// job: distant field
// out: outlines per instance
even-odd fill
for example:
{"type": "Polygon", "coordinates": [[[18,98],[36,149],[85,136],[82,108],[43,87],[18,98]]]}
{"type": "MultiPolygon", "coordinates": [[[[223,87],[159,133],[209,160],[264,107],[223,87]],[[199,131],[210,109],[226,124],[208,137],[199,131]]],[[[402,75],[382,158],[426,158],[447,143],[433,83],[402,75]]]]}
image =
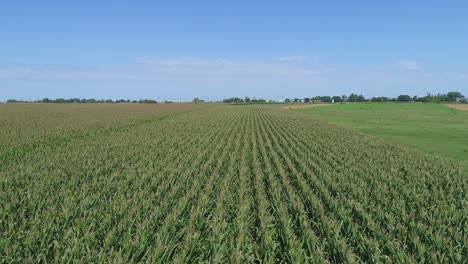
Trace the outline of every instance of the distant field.
{"type": "Polygon", "coordinates": [[[464,111],[468,111],[468,104],[448,104],[445,106],[452,108],[464,111]]]}
{"type": "Polygon", "coordinates": [[[129,124],[147,118],[154,118],[157,116],[165,116],[187,111],[191,111],[210,106],[205,104],[160,104],[156,105],[150,104],[35,104],[28,104],[16,103],[14,104],[0,104],[0,148],[15,145],[20,145],[62,136],[85,131],[89,129],[103,129],[119,122],[127,120],[129,124]]]}
{"type": "Polygon", "coordinates": [[[394,142],[412,146],[427,152],[468,162],[468,112],[452,109],[443,105],[433,104],[375,103],[364,103],[362,104],[337,104],[325,107],[315,108],[308,108],[300,110],[311,114],[315,117],[328,121],[335,124],[351,128],[374,135],[381,137],[390,142],[394,142]]]}
{"type": "Polygon", "coordinates": [[[309,104],[305,103],[307,104],[292,104],[285,106],[281,107],[281,109],[286,110],[291,110],[307,108],[312,108],[317,107],[328,106],[328,104],[309,104]]]}
{"type": "MultiPolygon", "coordinates": [[[[14,105],[0,104],[0,263],[136,263],[200,263],[410,263],[414,262],[445,263],[462,263],[467,251],[468,193],[468,167],[458,162],[379,140],[374,137],[329,124],[314,117],[319,115],[279,109],[275,106],[254,105],[236,106],[212,104],[134,105],[14,105]]],[[[428,105],[420,114],[438,121],[443,119],[439,114],[451,120],[463,113],[428,105]]],[[[380,110],[386,119],[405,119],[385,112],[395,107],[382,105],[380,110]]],[[[368,111],[360,108],[373,106],[348,106],[359,111],[368,111]]],[[[410,118],[417,120],[421,118],[411,113],[410,118]]],[[[313,109],[326,110],[327,106],[313,109]]]]}

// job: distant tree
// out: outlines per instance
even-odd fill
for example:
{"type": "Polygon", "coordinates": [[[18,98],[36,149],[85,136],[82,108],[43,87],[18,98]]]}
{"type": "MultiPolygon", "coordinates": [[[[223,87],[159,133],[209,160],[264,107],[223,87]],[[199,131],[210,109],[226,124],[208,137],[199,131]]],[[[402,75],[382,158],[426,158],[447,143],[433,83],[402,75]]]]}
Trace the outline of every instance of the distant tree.
{"type": "Polygon", "coordinates": [[[426,96],[422,97],[418,97],[413,101],[418,102],[426,102],[426,101],[428,97],[429,96],[426,96]]]}
{"type": "Polygon", "coordinates": [[[418,98],[418,102],[435,103],[439,103],[446,100],[445,95],[443,95],[443,96],[439,94],[435,95],[429,93],[424,97],[422,97],[418,98]]]}
{"type": "Polygon", "coordinates": [[[236,97],[231,97],[233,98],[228,98],[223,100],[224,103],[244,103],[244,99],[243,99],[236,97]]]}
{"type": "Polygon", "coordinates": [[[310,98],[304,98],[304,102],[308,103],[309,101],[310,103],[310,98]]]}
{"type": "Polygon", "coordinates": [[[344,99],[340,96],[333,96],[332,99],[334,102],[342,102],[343,100],[344,99]]]}
{"type": "Polygon", "coordinates": [[[465,97],[459,92],[455,92],[453,91],[448,93],[447,94],[447,101],[457,101],[457,99],[461,99],[465,97]]]}
{"type": "Polygon", "coordinates": [[[387,102],[391,101],[391,98],[383,97],[374,97],[370,100],[373,102],[387,102]]]}
{"type": "Polygon", "coordinates": [[[158,103],[154,100],[148,99],[141,99],[137,102],[145,104],[155,104],[158,103]]]}
{"type": "Polygon", "coordinates": [[[266,103],[266,100],[264,99],[252,99],[251,98],[250,103],[266,103]]]}
{"type": "Polygon", "coordinates": [[[352,93],[351,94],[347,99],[348,102],[364,102],[365,100],[364,96],[363,95],[359,95],[352,93]]]}
{"type": "Polygon", "coordinates": [[[246,96],[244,100],[247,104],[248,103],[252,100],[250,98],[246,96]]]}
{"type": "Polygon", "coordinates": [[[10,103],[16,103],[19,102],[15,99],[9,99],[5,102],[10,103]]]}
{"type": "MultiPolygon", "coordinates": [[[[331,103],[333,99],[331,96],[316,96],[312,98],[311,97],[311,101],[315,103],[323,103],[321,102],[327,103],[331,103]]],[[[340,100],[341,102],[341,97],[338,97],[340,100]]]]}
{"type": "Polygon", "coordinates": [[[192,102],[195,103],[202,103],[205,101],[198,98],[194,98],[192,102]]]}
{"type": "Polygon", "coordinates": [[[289,103],[290,101],[291,103],[291,99],[287,98],[286,100],[285,98],[285,102],[289,103]]]}
{"type": "Polygon", "coordinates": [[[412,98],[408,95],[399,95],[397,99],[398,102],[411,102],[412,100],[412,98]]]}
{"type": "Polygon", "coordinates": [[[296,98],[292,101],[297,102],[301,102],[301,99],[297,98],[296,98]]]}

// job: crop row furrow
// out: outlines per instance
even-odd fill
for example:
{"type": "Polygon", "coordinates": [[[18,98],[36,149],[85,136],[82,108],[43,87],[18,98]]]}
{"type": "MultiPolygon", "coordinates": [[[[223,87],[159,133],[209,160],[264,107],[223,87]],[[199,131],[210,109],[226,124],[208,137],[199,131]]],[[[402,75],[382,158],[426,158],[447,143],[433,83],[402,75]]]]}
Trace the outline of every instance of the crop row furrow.
{"type": "MultiPolygon", "coordinates": [[[[393,239],[386,238],[385,240],[379,240],[384,242],[385,243],[381,248],[385,250],[396,258],[400,258],[405,256],[400,254],[402,250],[396,251],[391,250],[400,245],[396,243],[387,244],[391,241],[393,241],[393,239]]],[[[360,217],[361,219],[366,220],[367,223],[371,223],[373,227],[370,229],[372,229],[371,233],[376,231],[379,232],[379,228],[383,230],[381,226],[377,228],[371,219],[371,218],[366,217],[364,213],[364,218],[360,217]],[[371,222],[368,221],[370,220],[371,222]]],[[[327,164],[321,164],[316,167],[324,168],[328,167],[331,168],[335,168],[338,166],[334,164],[332,166],[331,164],[327,166],[327,164]]],[[[362,207],[352,207],[353,211],[353,213],[355,216],[358,209],[360,213],[363,213],[362,207]]],[[[377,213],[383,211],[379,210],[376,214],[375,218],[379,220],[379,216],[384,216],[387,214],[377,213]]],[[[363,190],[361,187],[361,189],[353,187],[351,190],[353,192],[357,190],[363,190]]],[[[366,206],[367,208],[371,207],[375,209],[375,208],[379,208],[378,206],[374,205],[372,206],[366,206]]],[[[360,181],[360,179],[355,179],[354,182],[355,183],[360,181]]],[[[360,202],[355,202],[354,204],[358,206],[359,206],[360,202]]],[[[381,221],[382,225],[385,226],[385,221],[381,221]]],[[[419,249],[418,255],[421,256],[421,253],[419,249]]],[[[303,145],[305,143],[298,143],[299,145],[303,145]]],[[[328,157],[329,157],[334,155],[324,155],[328,157]]],[[[344,177],[339,177],[342,179],[347,179],[344,177]]],[[[370,191],[369,190],[368,194],[374,192],[370,191]]],[[[368,173],[367,175],[372,175],[372,173],[368,173]]],[[[403,235],[401,234],[397,236],[401,237],[403,235]]],[[[365,188],[368,186],[364,185],[363,187],[365,188]]],[[[418,243],[419,247],[422,244],[418,243]]],[[[334,148],[328,148],[329,150],[334,148]]],[[[336,193],[336,191],[333,192],[336,193]]]]}
{"type": "MultiPolygon", "coordinates": [[[[307,157],[300,153],[314,153],[313,148],[319,146],[309,146],[305,141],[294,143],[299,146],[308,146],[306,147],[299,147],[300,151],[294,153],[286,146],[292,144],[285,139],[301,138],[299,130],[294,128],[295,134],[282,135],[281,137],[284,143],[284,148],[289,152],[284,156],[292,158],[291,170],[299,169],[303,171],[309,176],[305,178],[310,186],[315,186],[314,189],[319,190],[320,197],[324,200],[329,212],[342,221],[341,235],[348,237],[354,248],[360,252],[361,259],[368,261],[376,258],[380,253],[375,244],[377,242],[385,242],[387,239],[378,239],[375,241],[371,241],[367,238],[362,236],[364,234],[373,234],[379,232],[372,223],[372,219],[366,222],[362,222],[364,218],[356,218],[353,213],[357,205],[359,207],[359,201],[355,201],[345,196],[337,194],[345,194],[348,192],[343,192],[336,189],[336,184],[330,180],[339,175],[320,170],[312,170],[315,168],[323,168],[332,166],[321,161],[320,157],[307,155],[307,157]],[[312,181],[318,175],[322,175],[319,182],[318,180],[312,181]],[[308,160],[309,166],[304,166],[304,160],[308,160]],[[347,208],[342,207],[347,205],[347,208]],[[319,163],[320,165],[314,164],[319,163]]],[[[275,131],[289,131],[279,129],[275,131]]],[[[381,232],[379,237],[382,238],[381,232]]]]}
{"type": "MultiPolygon", "coordinates": [[[[271,142],[277,143],[276,135],[272,134],[270,130],[271,122],[268,122],[266,115],[262,119],[262,129],[270,149],[269,153],[271,153],[271,163],[274,164],[282,177],[282,184],[286,189],[285,193],[287,193],[297,202],[289,202],[296,206],[300,212],[305,212],[309,211],[309,215],[312,210],[304,210],[309,204],[301,202],[306,200],[302,197],[298,197],[296,193],[303,193],[304,190],[300,190],[300,175],[295,171],[291,171],[290,160],[279,147],[271,142]],[[301,208],[300,205],[304,205],[306,206],[301,208]]],[[[339,231],[335,230],[338,225],[334,219],[329,218],[325,215],[329,212],[322,209],[322,205],[318,205],[314,210],[318,210],[321,218],[317,224],[321,223],[317,232],[322,235],[322,239],[325,239],[324,243],[327,251],[330,255],[328,256],[329,260],[334,262],[336,261],[341,262],[345,261],[350,262],[354,262],[356,258],[352,251],[342,239],[335,234],[339,231]]],[[[309,196],[314,194],[309,191],[309,196]]]]}
{"type": "Polygon", "coordinates": [[[295,222],[289,213],[291,202],[288,197],[284,195],[283,184],[280,179],[279,172],[268,154],[271,150],[267,140],[265,138],[265,133],[259,117],[259,113],[256,114],[257,136],[259,143],[262,169],[269,177],[263,181],[268,182],[267,193],[269,193],[270,205],[274,213],[275,218],[279,226],[278,231],[280,236],[279,239],[280,244],[283,254],[279,256],[286,261],[290,261],[294,262],[303,260],[304,254],[300,239],[294,231],[295,222]]]}
{"type": "MultiPolygon", "coordinates": [[[[235,244],[235,238],[237,234],[235,231],[235,220],[238,204],[237,196],[238,198],[239,172],[239,166],[237,166],[240,162],[242,152],[241,150],[245,145],[245,138],[247,137],[248,121],[247,121],[237,142],[234,150],[231,154],[229,164],[227,170],[227,174],[224,178],[221,188],[219,191],[218,198],[215,206],[216,208],[210,224],[207,237],[208,245],[209,249],[207,250],[209,255],[206,259],[211,262],[220,263],[226,263],[232,254],[232,249],[235,244]]],[[[247,120],[251,117],[247,112],[245,117],[247,120]]]]}
{"type": "Polygon", "coordinates": [[[247,124],[247,130],[244,139],[244,148],[242,149],[240,166],[239,171],[239,177],[238,206],[235,221],[237,229],[237,237],[235,237],[235,250],[230,260],[232,262],[253,262],[261,259],[259,255],[263,252],[260,244],[263,239],[261,231],[264,226],[260,222],[261,217],[265,215],[265,209],[259,205],[259,194],[255,187],[255,182],[253,178],[253,156],[248,154],[252,153],[253,131],[253,118],[252,113],[248,111],[248,117],[245,121],[247,124]]]}
{"type": "MultiPolygon", "coordinates": [[[[206,245],[205,241],[207,232],[207,227],[213,216],[215,207],[216,201],[220,199],[222,182],[226,176],[226,172],[230,161],[230,156],[236,156],[242,137],[245,133],[245,122],[242,123],[231,128],[233,137],[228,139],[227,144],[222,153],[218,159],[214,169],[211,173],[213,174],[212,180],[208,181],[204,189],[199,197],[197,197],[197,204],[195,208],[192,212],[187,226],[185,230],[183,245],[179,257],[175,262],[193,262],[203,258],[202,254],[206,251],[206,245]]],[[[238,119],[244,120],[245,116],[242,112],[238,119]]]]}
{"type": "MultiPolygon", "coordinates": [[[[232,130],[227,133],[223,133],[223,137],[216,142],[216,146],[210,150],[210,156],[203,160],[200,171],[195,169],[201,165],[196,165],[187,171],[187,175],[181,177],[188,183],[188,188],[181,189],[180,198],[167,203],[168,207],[162,208],[163,211],[169,211],[161,222],[161,227],[154,231],[156,234],[156,247],[155,258],[162,260],[170,260],[181,242],[180,241],[183,237],[185,232],[184,227],[189,214],[196,206],[198,202],[197,198],[202,190],[202,186],[207,183],[213,181],[216,175],[212,173],[215,168],[217,158],[221,156],[225,146],[225,142],[231,142],[235,135],[234,130],[232,130]]],[[[239,123],[239,118],[235,118],[233,123],[235,128],[239,123]]]]}

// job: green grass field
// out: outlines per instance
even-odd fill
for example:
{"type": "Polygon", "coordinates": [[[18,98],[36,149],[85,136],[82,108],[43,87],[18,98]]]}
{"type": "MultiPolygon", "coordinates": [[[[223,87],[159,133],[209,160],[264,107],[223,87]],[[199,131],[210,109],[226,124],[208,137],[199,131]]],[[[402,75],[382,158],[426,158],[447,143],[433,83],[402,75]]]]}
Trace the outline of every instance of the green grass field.
{"type": "Polygon", "coordinates": [[[362,104],[338,104],[327,106],[302,109],[298,111],[308,112],[314,116],[338,125],[351,128],[380,137],[388,141],[412,146],[424,151],[466,162],[468,162],[468,112],[452,109],[443,105],[429,104],[409,104],[387,103],[364,103],[362,104]]]}

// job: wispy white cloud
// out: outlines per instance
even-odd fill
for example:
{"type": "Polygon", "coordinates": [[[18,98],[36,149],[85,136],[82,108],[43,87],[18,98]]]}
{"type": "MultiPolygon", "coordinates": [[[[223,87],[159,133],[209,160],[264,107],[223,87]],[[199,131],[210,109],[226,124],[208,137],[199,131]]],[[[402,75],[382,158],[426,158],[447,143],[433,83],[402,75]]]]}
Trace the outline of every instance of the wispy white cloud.
{"type": "Polygon", "coordinates": [[[117,86],[131,95],[139,89],[149,94],[151,89],[159,91],[154,93],[160,94],[167,89],[166,94],[182,94],[199,95],[201,90],[208,94],[237,95],[267,96],[271,95],[310,96],[320,94],[340,94],[356,92],[369,96],[374,95],[397,95],[398,93],[421,94],[428,92],[441,92],[443,88],[451,89],[468,87],[468,72],[453,72],[433,71],[422,67],[420,62],[407,60],[377,66],[341,65],[324,64],[314,57],[297,55],[293,56],[275,57],[265,59],[251,58],[206,58],[184,57],[163,58],[141,57],[132,59],[127,65],[119,66],[90,67],[58,65],[0,65],[0,90],[4,87],[20,87],[16,84],[21,83],[30,87],[48,86],[57,83],[57,91],[64,86],[97,87],[103,94],[114,93],[117,86]]]}
{"type": "Polygon", "coordinates": [[[0,66],[0,79],[41,80],[77,80],[88,79],[92,80],[99,79],[138,79],[140,74],[128,70],[128,69],[92,67],[84,67],[61,65],[17,65],[15,66],[0,66]]]}
{"type": "Polygon", "coordinates": [[[295,59],[291,58],[287,60],[265,59],[239,59],[217,58],[192,58],[185,57],[181,58],[136,58],[137,67],[151,73],[156,74],[162,72],[173,75],[178,74],[192,76],[202,76],[209,75],[213,77],[234,77],[238,78],[242,76],[273,77],[290,78],[297,78],[298,76],[307,77],[311,77],[326,73],[327,69],[306,63],[300,64],[294,64],[287,63],[293,61],[299,61],[299,57],[295,59]]]}
{"type": "Polygon", "coordinates": [[[279,61],[287,62],[291,62],[304,61],[308,59],[308,56],[302,55],[294,55],[290,56],[284,56],[279,58],[279,61]]]}
{"type": "Polygon", "coordinates": [[[327,73],[329,69],[312,64],[303,63],[299,64],[295,64],[288,63],[294,60],[298,61],[299,59],[288,58],[288,60],[266,59],[238,59],[216,58],[194,58],[190,57],[170,58],[156,58],[140,57],[134,59],[131,63],[123,67],[81,67],[45,65],[32,65],[0,66],[0,78],[35,79],[58,79],[62,80],[73,79],[110,79],[141,80],[165,80],[184,79],[188,80],[193,79],[207,78],[214,79],[259,79],[263,78],[276,79],[288,79],[311,78],[327,73]]]}
{"type": "Polygon", "coordinates": [[[456,74],[456,75],[458,79],[464,79],[462,80],[468,79],[468,73],[460,73],[456,74]]]}
{"type": "Polygon", "coordinates": [[[422,66],[420,62],[419,61],[411,60],[402,60],[400,61],[399,61],[395,64],[401,69],[411,71],[418,71],[422,69],[422,66]]]}

